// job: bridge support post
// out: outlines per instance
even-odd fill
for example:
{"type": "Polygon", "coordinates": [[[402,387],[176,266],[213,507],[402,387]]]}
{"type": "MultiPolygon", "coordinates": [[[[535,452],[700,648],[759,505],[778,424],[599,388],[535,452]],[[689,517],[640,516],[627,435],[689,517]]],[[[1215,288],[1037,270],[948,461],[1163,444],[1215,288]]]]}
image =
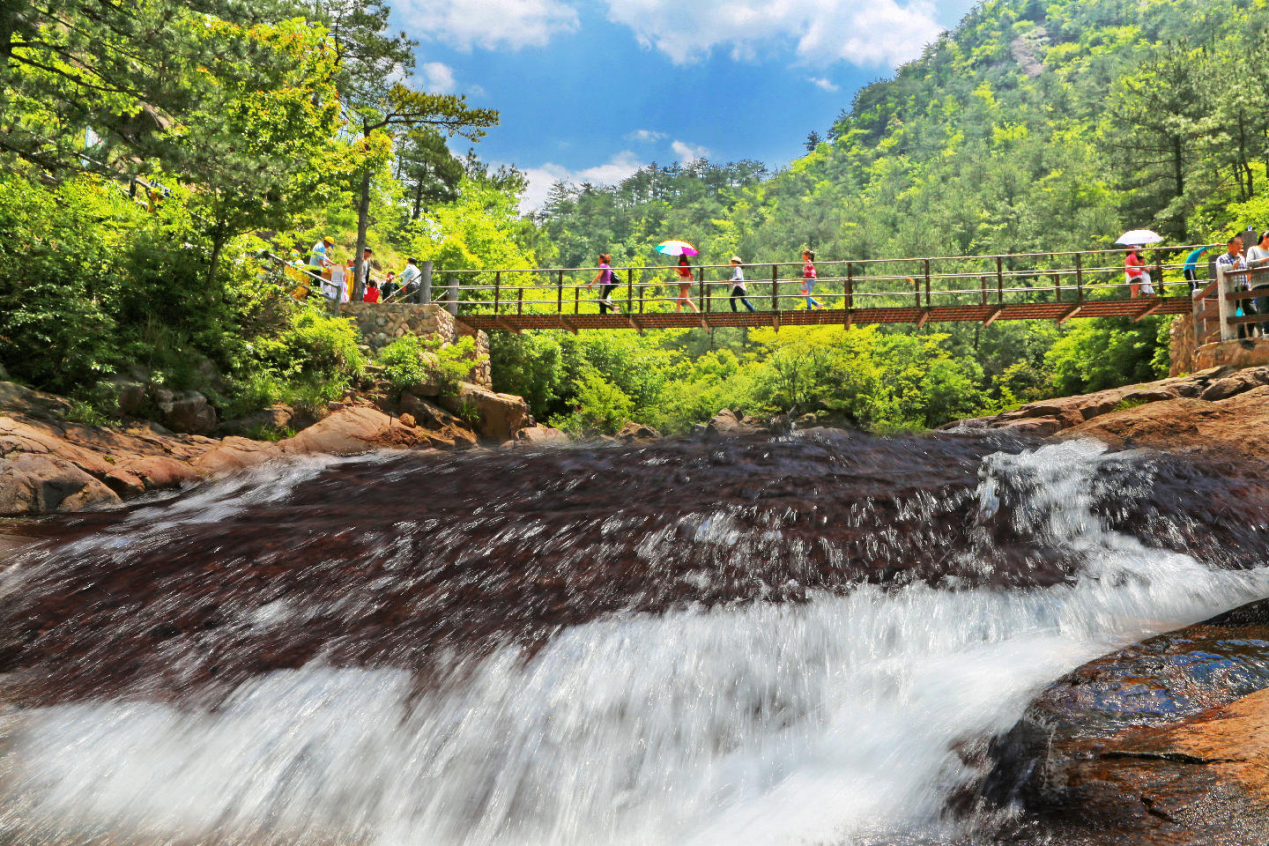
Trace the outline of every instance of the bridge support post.
{"type": "Polygon", "coordinates": [[[1236,330],[1229,323],[1229,319],[1234,316],[1234,310],[1230,308],[1230,302],[1227,296],[1231,287],[1228,282],[1228,277],[1219,261],[1216,265],[1217,275],[1217,286],[1220,332],[1220,340],[1225,341],[1236,339],[1236,330]]]}
{"type": "Polygon", "coordinates": [[[423,261],[421,267],[421,273],[420,288],[417,302],[421,304],[427,304],[432,302],[432,291],[433,261],[423,261]]]}

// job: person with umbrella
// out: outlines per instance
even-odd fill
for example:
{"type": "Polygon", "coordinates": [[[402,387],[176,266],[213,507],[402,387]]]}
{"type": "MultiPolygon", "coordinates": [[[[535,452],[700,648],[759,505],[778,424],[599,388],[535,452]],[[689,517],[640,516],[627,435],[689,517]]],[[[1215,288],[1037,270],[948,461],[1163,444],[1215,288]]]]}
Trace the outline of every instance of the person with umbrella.
{"type": "Polygon", "coordinates": [[[1130,298],[1136,298],[1141,295],[1151,296],[1155,294],[1151,278],[1140,255],[1143,245],[1157,243],[1162,240],[1161,236],[1150,230],[1132,230],[1120,236],[1114,243],[1128,247],[1128,253],[1125,262],[1125,276],[1130,288],[1130,298]]]}
{"type": "Polygon", "coordinates": [[[675,300],[676,312],[681,313],[683,305],[687,305],[693,312],[700,313],[691,296],[691,287],[693,283],[693,272],[688,257],[700,254],[691,244],[682,241],[670,240],[657,245],[656,251],[665,255],[678,256],[679,260],[676,272],[678,279],[678,293],[675,300]]]}
{"type": "Polygon", "coordinates": [[[1136,298],[1140,296],[1154,296],[1154,291],[1150,274],[1145,268],[1145,263],[1141,257],[1142,246],[1129,246],[1125,263],[1125,270],[1126,278],[1130,288],[1130,298],[1136,298]]]}

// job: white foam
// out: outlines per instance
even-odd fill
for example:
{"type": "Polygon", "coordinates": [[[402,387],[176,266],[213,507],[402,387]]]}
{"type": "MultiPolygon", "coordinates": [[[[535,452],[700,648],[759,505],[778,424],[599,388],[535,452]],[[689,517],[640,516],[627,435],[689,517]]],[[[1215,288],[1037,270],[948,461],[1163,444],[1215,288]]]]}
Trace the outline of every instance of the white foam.
{"type": "Polygon", "coordinates": [[[1040,686],[1096,654],[1161,628],[1184,624],[1269,593],[1269,571],[1219,572],[1104,529],[1086,493],[1099,462],[1120,460],[1091,445],[1063,444],[1018,457],[996,456],[985,463],[979,501],[991,509],[1003,475],[1030,480],[1019,518],[1083,558],[1086,568],[1076,584],[1029,591],[860,588],[845,598],[821,595],[803,606],[762,604],[600,621],[564,631],[527,663],[510,650],[494,654],[461,683],[411,697],[412,681],[404,671],[309,668],[275,673],[243,687],[215,714],[131,701],[61,706],[29,713],[14,732],[5,804],[22,812],[7,825],[24,843],[110,831],[129,844],[182,837],[217,843],[515,844],[733,844],[840,843],[931,830],[960,766],[950,748],[959,739],[1008,729],[1040,686]]]}

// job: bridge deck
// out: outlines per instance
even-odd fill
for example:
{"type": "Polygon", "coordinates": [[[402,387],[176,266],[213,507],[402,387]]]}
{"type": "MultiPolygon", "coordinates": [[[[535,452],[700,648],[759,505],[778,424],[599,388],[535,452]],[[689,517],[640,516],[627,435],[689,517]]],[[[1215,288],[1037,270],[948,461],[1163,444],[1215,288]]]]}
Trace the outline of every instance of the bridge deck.
{"type": "Polygon", "coordinates": [[[978,322],[988,325],[996,321],[1045,319],[1058,320],[1100,317],[1128,317],[1139,319],[1146,316],[1188,314],[1193,306],[1189,295],[1132,299],[1101,299],[1079,302],[1018,303],[858,309],[792,310],[748,312],[664,313],[605,314],[525,314],[460,313],[458,319],[474,329],[489,331],[510,331],[562,329],[575,332],[585,329],[637,329],[752,327],[913,323],[920,325],[935,322],[978,322]]]}

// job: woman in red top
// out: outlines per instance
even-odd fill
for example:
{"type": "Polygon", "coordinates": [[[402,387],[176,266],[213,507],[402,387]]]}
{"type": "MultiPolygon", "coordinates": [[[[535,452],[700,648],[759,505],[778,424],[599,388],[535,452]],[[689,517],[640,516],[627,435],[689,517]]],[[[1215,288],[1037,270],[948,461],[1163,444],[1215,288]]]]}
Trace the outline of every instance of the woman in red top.
{"type": "Polygon", "coordinates": [[[370,280],[363,297],[364,303],[378,303],[380,300],[380,290],[377,284],[374,280],[370,280]]]}
{"type": "Polygon", "coordinates": [[[677,268],[679,292],[676,301],[676,312],[681,312],[684,303],[694,312],[699,313],[699,310],[691,298],[691,287],[693,283],[693,272],[687,256],[681,256],[677,268]]]}
{"type": "Polygon", "coordinates": [[[824,305],[813,297],[814,285],[817,279],[817,274],[814,262],[814,253],[810,250],[803,250],[802,257],[805,262],[803,271],[804,283],[802,293],[805,298],[807,310],[818,309],[824,309],[824,305]]]}
{"type": "Polygon", "coordinates": [[[1147,296],[1153,296],[1154,292],[1151,277],[1145,269],[1145,264],[1140,255],[1141,247],[1130,247],[1125,262],[1125,272],[1130,288],[1130,298],[1137,298],[1143,293],[1147,296]]]}

